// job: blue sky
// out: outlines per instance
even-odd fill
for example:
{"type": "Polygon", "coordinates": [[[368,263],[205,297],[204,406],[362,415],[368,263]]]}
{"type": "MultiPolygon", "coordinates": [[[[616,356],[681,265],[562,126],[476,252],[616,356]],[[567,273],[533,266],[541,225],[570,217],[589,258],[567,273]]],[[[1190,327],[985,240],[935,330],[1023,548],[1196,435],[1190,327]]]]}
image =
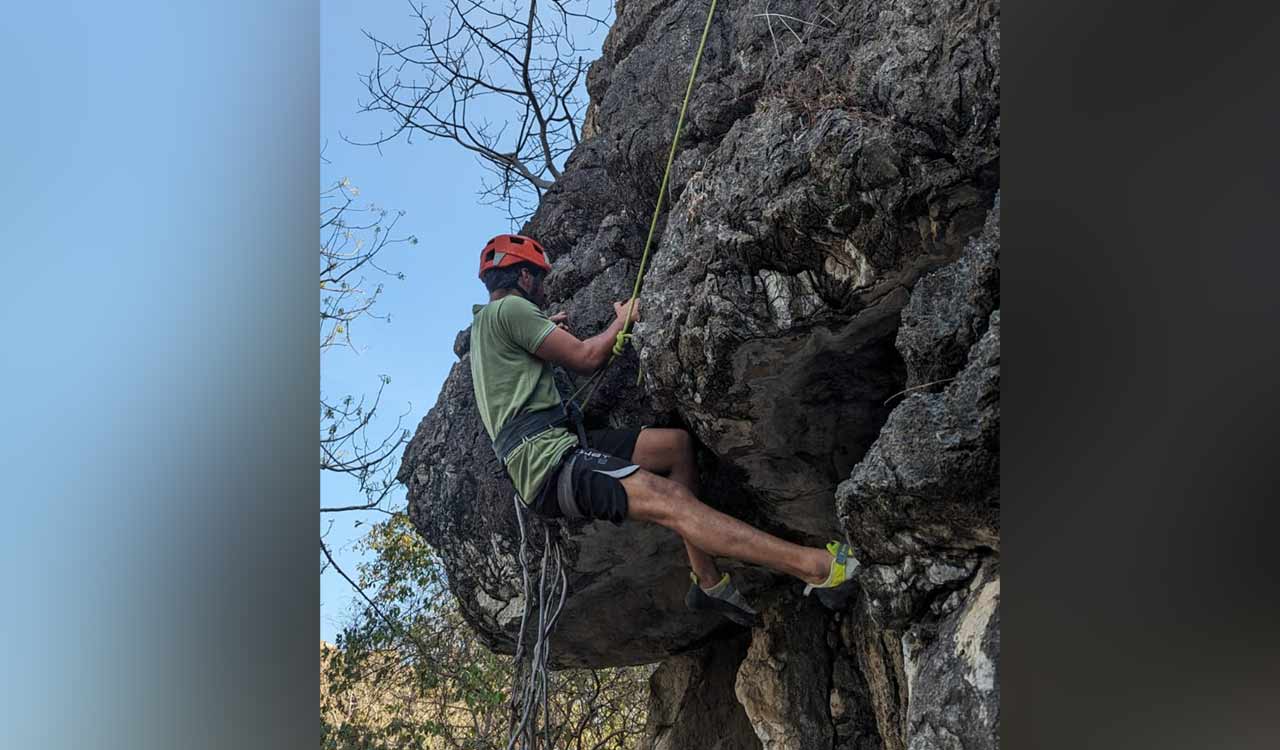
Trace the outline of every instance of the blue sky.
{"type": "MultiPolygon", "coordinates": [[[[360,191],[360,199],[393,210],[404,209],[396,233],[417,235],[420,244],[395,246],[380,258],[384,267],[405,273],[405,281],[388,280],[375,310],[391,315],[391,322],[363,321],[352,331],[361,353],[335,348],[321,356],[322,393],[327,397],[376,392],[378,374],[390,375],[374,435],[393,428],[396,415],[410,410],[404,424],[412,432],[433,404],[455,358],[451,350],[457,332],[469,324],[471,304],[484,301],[484,288],[475,276],[479,250],[491,235],[509,230],[503,211],[480,203],[476,195],[483,172],[475,159],[451,142],[415,138],[412,146],[400,141],[375,148],[347,144],[339,134],[366,141],[388,126],[385,113],[358,114],[358,102],[368,96],[357,76],[371,69],[375,52],[361,29],[387,41],[413,39],[417,28],[406,0],[353,1],[325,0],[321,5],[321,142],[325,146],[320,178],[327,185],[346,176],[360,191]]],[[[386,517],[378,513],[340,513],[321,516],[322,532],[333,522],[326,539],[342,567],[354,576],[359,557],[352,548],[364,530],[357,522],[371,523],[386,517]]],[[[341,577],[327,571],[321,579],[320,638],[332,641],[350,610],[353,593],[341,577]]],[[[350,480],[321,472],[321,505],[349,505],[360,500],[350,480]]],[[[580,39],[598,51],[603,38],[603,29],[594,40],[580,39]]],[[[395,504],[404,504],[402,488],[396,492],[395,504]]]]}

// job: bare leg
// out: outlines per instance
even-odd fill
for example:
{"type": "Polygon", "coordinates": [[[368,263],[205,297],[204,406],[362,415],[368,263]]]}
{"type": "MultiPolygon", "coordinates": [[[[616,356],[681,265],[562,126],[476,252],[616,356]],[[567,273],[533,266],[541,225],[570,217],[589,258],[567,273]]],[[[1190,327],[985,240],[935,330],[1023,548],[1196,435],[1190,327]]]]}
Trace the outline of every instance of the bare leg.
{"type": "MultiPolygon", "coordinates": [[[[698,476],[692,438],[684,429],[648,428],[640,433],[631,459],[642,468],[680,484],[696,497],[698,493],[698,476]]],[[[721,573],[711,556],[682,537],[684,541],[691,567],[698,578],[701,586],[708,587],[715,585],[721,579],[721,573]]]]}
{"type": "Polygon", "coordinates": [[[791,575],[808,583],[820,583],[826,580],[830,569],[831,557],[825,549],[805,547],[791,543],[754,528],[743,522],[705,505],[681,484],[642,469],[620,481],[628,493],[628,518],[657,523],[675,531],[692,547],[711,555],[721,556],[758,564],[791,575]]]}

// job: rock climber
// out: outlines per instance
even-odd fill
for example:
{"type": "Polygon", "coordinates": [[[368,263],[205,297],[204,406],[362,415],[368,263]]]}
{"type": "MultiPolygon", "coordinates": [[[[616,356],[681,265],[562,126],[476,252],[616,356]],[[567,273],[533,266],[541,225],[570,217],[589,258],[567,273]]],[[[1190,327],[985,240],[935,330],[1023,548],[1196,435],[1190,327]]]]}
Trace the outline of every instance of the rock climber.
{"type": "Polygon", "coordinates": [[[483,424],[522,502],[539,515],[549,518],[608,520],[619,525],[626,519],[658,523],[678,533],[684,542],[692,572],[686,603],[691,609],[714,610],[742,625],[757,625],[758,615],[712,558],[718,556],[762,565],[805,581],[805,595],[816,589],[835,589],[850,580],[858,565],[847,544],[832,541],[825,549],[800,546],[768,534],[700,502],[693,442],[686,430],[659,428],[583,430],[575,408],[565,405],[554,381],[553,364],[587,375],[604,365],[631,310],[633,322],[639,319],[639,303],[614,302],[614,319],[603,331],[582,341],[567,330],[567,313],[545,314],[544,280],[551,267],[543,247],[530,237],[506,234],[492,238],[481,251],[480,276],[489,292],[489,304],[474,306],[470,350],[474,392],[483,424]]]}

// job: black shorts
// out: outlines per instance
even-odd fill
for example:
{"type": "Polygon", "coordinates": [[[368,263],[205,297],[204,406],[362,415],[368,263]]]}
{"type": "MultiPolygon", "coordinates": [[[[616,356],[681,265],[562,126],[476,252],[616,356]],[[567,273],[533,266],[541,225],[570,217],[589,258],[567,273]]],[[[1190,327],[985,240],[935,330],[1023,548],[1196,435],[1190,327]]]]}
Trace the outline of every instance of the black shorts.
{"type": "Polygon", "coordinates": [[[546,478],[531,507],[539,515],[549,518],[563,518],[558,491],[562,470],[573,456],[571,484],[578,511],[588,519],[608,520],[620,525],[627,515],[628,507],[626,492],[620,481],[640,468],[630,461],[641,429],[619,430],[604,429],[587,431],[590,448],[578,447],[568,452],[546,478]]]}

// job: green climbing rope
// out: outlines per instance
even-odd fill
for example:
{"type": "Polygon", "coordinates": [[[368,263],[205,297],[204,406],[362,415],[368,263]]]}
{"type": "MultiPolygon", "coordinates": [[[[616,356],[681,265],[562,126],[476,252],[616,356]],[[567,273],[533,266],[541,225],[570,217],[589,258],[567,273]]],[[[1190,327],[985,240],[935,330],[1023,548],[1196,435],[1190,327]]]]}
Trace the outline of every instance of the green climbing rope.
{"type": "MultiPolygon", "coordinates": [[[[520,530],[520,560],[523,576],[526,607],[522,615],[520,633],[516,648],[517,678],[520,683],[518,692],[513,689],[511,703],[513,711],[507,750],[512,750],[521,739],[524,747],[536,746],[537,713],[540,707],[547,718],[543,722],[550,748],[550,731],[547,668],[550,647],[549,638],[563,606],[567,589],[567,579],[563,571],[559,542],[553,544],[545,526],[543,564],[539,580],[538,621],[532,652],[526,656],[524,645],[525,624],[531,618],[532,596],[528,571],[525,561],[525,533],[521,502],[516,497],[515,504],[520,530]],[[545,579],[548,571],[548,550],[555,548],[555,566],[552,570],[551,597],[543,596],[545,579]],[[550,600],[555,598],[558,590],[558,601],[549,618],[543,620],[550,600]],[[522,657],[528,659],[528,668],[523,667],[522,657]]],[[[623,328],[618,334],[609,360],[569,397],[571,401],[586,387],[591,386],[580,407],[584,410],[609,367],[622,352],[630,336],[631,319],[641,288],[656,228],[688,105],[716,6],[716,0],[711,0],[710,6],[678,118],[672,143],[623,328]]]]}
{"type": "MultiPolygon", "coordinates": [[[[602,379],[602,375],[622,353],[631,336],[630,330],[636,303],[641,289],[648,260],[675,156],[682,131],[685,116],[716,6],[716,0],[711,0],[701,39],[698,46],[685,94],[680,110],[675,131],[641,259],[623,328],[616,337],[611,356],[604,366],[587,382],[592,386],[580,406],[584,410],[599,383],[602,379]]],[[[640,381],[639,369],[637,375],[637,386],[640,381]]]]}

